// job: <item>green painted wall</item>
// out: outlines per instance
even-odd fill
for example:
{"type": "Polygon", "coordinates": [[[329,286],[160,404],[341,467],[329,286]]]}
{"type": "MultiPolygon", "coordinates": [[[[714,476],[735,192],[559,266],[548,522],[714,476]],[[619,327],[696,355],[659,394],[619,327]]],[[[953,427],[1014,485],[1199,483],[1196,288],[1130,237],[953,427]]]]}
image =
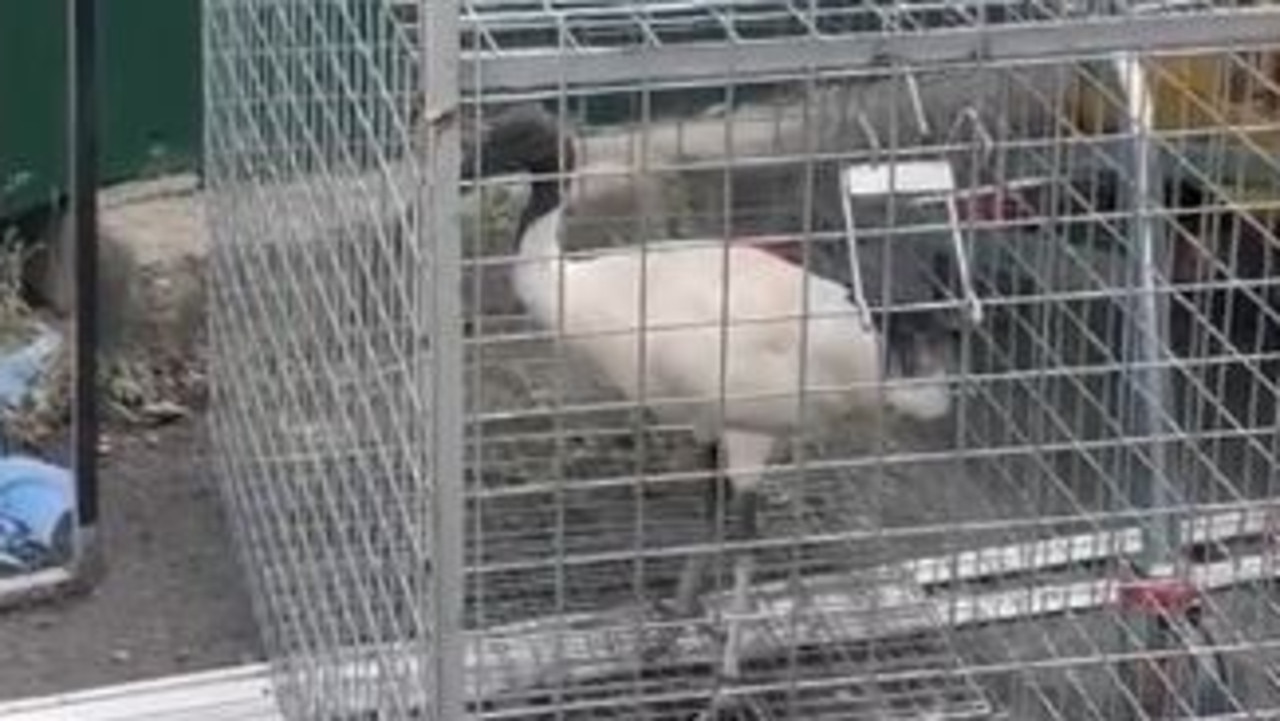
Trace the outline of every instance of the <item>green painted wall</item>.
{"type": "MultiPolygon", "coordinates": [[[[99,101],[101,169],[104,184],[170,170],[196,167],[199,161],[200,133],[200,0],[99,0],[101,11],[100,62],[102,86],[99,101]]],[[[63,187],[65,136],[66,51],[65,0],[0,0],[0,217],[11,216],[60,196],[63,187]]]]}
{"type": "Polygon", "coordinates": [[[63,174],[63,110],[65,35],[61,2],[46,0],[4,0],[0,5],[0,218],[55,195],[63,174]]]}

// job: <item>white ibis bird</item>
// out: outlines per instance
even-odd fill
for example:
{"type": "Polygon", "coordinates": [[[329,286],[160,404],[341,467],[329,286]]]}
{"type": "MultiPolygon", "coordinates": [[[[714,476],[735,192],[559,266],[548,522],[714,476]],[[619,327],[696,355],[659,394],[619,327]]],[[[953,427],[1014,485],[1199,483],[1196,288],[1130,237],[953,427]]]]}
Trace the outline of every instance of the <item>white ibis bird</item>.
{"type": "MultiPolygon", "coordinates": [[[[950,412],[951,399],[942,356],[917,332],[898,333],[918,374],[911,383],[886,383],[903,365],[885,352],[882,332],[860,319],[844,285],[808,272],[795,262],[745,243],[678,243],[675,248],[607,250],[589,258],[566,259],[561,240],[567,177],[576,168],[573,142],[564,142],[555,119],[539,105],[521,105],[505,112],[484,131],[480,175],[531,173],[530,193],[518,225],[512,281],[518,299],[541,326],[556,333],[567,348],[592,362],[617,390],[665,421],[690,426],[704,449],[714,478],[727,478],[738,541],[756,539],[759,490],[763,471],[778,443],[810,425],[871,429],[885,411],[920,420],[938,419],[950,412]]],[[[753,561],[750,549],[735,553],[733,594],[722,673],[735,677],[739,670],[740,616],[748,611],[753,561]]],[[[695,609],[708,559],[699,553],[687,563],[676,596],[676,611],[690,615],[695,609]]]]}

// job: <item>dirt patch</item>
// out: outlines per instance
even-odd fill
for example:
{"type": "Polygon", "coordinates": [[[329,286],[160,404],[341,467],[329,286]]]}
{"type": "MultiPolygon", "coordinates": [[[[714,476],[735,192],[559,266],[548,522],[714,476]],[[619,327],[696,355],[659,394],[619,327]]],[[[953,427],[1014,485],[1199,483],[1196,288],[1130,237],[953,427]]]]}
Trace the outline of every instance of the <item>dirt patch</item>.
{"type": "MultiPolygon", "coordinates": [[[[101,465],[101,542],[107,572],[91,593],[0,612],[0,699],[18,698],[222,667],[260,659],[258,634],[214,479],[206,441],[204,355],[200,346],[204,297],[199,286],[204,247],[197,195],[177,181],[171,193],[163,183],[142,184],[133,196],[126,187],[103,199],[103,329],[104,343],[99,378],[104,429],[101,465]]],[[[66,268],[57,261],[65,239],[60,215],[53,210],[0,227],[0,342],[39,321],[57,329],[64,341],[74,336],[55,282],[66,268]]],[[[5,439],[19,449],[66,466],[70,415],[70,343],[64,343],[20,406],[0,412],[5,439]]]]}
{"type": "Polygon", "coordinates": [[[102,539],[109,569],[99,586],[89,595],[0,615],[0,698],[15,698],[208,669],[256,660],[260,657],[256,629],[211,472],[203,416],[199,414],[160,429],[110,434],[111,451],[102,461],[102,539]]]}

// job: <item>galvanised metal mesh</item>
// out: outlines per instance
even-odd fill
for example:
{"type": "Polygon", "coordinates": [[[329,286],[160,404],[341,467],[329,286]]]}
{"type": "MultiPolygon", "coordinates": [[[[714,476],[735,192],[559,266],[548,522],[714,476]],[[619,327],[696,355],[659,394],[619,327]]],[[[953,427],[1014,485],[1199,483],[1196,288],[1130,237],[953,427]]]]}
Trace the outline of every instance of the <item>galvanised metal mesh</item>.
{"type": "MultiPolygon", "coordinates": [[[[1280,475],[1276,377],[1280,377],[1280,48],[1280,7],[1237,4],[727,2],[380,2],[215,0],[207,8],[209,179],[214,239],[214,373],[219,469],[289,715],[298,718],[431,718],[455,702],[480,719],[1270,718],[1280,714],[1271,514],[1280,475]],[[539,316],[511,277],[536,259],[518,235],[528,176],[457,178],[484,165],[480,140],[512,105],[539,102],[574,142],[576,165],[553,175],[571,183],[551,291],[600,254],[766,246],[814,276],[852,285],[858,267],[870,312],[922,310],[950,323],[949,415],[931,423],[820,423],[780,436],[762,481],[757,534],[730,541],[737,514],[708,504],[707,438],[646,383],[622,389],[590,354],[604,334],[539,316]],[[755,561],[736,675],[723,668],[736,546],[755,561]],[[671,612],[682,566],[699,553],[711,556],[711,582],[694,614],[671,612]],[[883,169],[927,180],[895,192],[867,180],[883,169]],[[983,307],[981,322],[964,322],[970,287],[983,307]]],[[[674,293],[644,274],[568,305],[634,310],[634,358],[659,336],[634,294],[674,293]]],[[[742,387],[727,382],[697,403],[728,406],[742,387]]],[[[790,398],[816,395],[797,377],[790,398]]]]}
{"type": "Polygon", "coordinates": [[[379,2],[216,2],[206,6],[207,168],[213,247],[211,260],[214,424],[219,469],[246,568],[253,578],[257,610],[290,717],[318,718],[343,704],[372,705],[407,718],[430,676],[405,671],[431,657],[439,642],[434,620],[436,558],[432,554],[434,487],[432,377],[429,320],[433,249],[420,241],[418,167],[405,161],[408,110],[419,94],[418,72],[403,31],[379,2]],[[379,676],[373,681],[343,674],[339,665],[348,649],[393,642],[413,643],[421,658],[376,653],[366,659],[379,676]]]}

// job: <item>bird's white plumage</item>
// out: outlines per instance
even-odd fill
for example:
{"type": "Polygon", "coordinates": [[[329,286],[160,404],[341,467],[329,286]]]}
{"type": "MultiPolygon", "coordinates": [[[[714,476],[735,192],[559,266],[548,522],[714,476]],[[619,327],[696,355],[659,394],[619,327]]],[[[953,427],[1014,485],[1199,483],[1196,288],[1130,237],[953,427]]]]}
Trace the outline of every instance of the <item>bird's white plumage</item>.
{"type": "Polygon", "coordinates": [[[879,334],[862,326],[847,300],[847,289],[762,250],[744,245],[691,244],[677,249],[607,252],[589,259],[563,260],[560,247],[561,209],[556,209],[533,222],[525,231],[515,281],[516,292],[539,323],[554,330],[569,348],[592,360],[622,394],[644,400],[653,413],[670,421],[690,423],[705,439],[716,439],[727,429],[779,437],[800,429],[802,387],[806,422],[873,420],[885,403],[917,418],[943,416],[950,407],[946,388],[933,385],[880,389],[883,378],[879,334]]]}

